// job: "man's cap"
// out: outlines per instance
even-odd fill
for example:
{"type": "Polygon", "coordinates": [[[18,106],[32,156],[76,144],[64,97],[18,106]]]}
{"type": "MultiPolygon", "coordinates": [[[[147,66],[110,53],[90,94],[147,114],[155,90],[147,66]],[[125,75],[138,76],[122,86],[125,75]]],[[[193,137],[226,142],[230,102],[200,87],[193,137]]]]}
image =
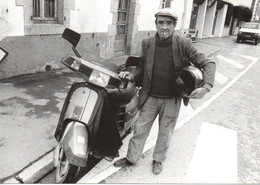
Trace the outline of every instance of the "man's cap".
{"type": "Polygon", "coordinates": [[[168,8],[163,8],[165,9],[160,9],[155,13],[155,17],[160,16],[168,16],[173,18],[177,21],[178,20],[178,16],[177,15],[173,10],[168,8]]]}

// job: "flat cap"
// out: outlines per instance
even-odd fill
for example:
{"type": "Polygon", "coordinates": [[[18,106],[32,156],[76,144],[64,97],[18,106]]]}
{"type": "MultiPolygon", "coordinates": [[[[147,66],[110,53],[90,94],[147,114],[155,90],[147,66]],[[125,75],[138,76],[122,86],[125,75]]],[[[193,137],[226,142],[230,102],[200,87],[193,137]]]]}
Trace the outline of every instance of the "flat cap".
{"type": "Polygon", "coordinates": [[[172,9],[168,8],[163,8],[165,9],[160,9],[155,13],[155,17],[160,16],[168,16],[173,18],[177,21],[178,20],[178,16],[177,15],[172,9]]]}

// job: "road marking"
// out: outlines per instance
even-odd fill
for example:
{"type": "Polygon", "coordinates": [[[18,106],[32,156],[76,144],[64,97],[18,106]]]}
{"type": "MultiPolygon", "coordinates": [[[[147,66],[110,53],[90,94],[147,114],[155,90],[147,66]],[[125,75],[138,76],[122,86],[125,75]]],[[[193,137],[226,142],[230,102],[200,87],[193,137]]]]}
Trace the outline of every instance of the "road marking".
{"type": "Polygon", "coordinates": [[[238,178],[237,169],[237,132],[233,130],[227,128],[212,124],[204,122],[202,125],[201,131],[198,139],[188,171],[185,179],[185,183],[237,183],[238,178]]]}
{"type": "Polygon", "coordinates": [[[221,55],[218,55],[217,58],[220,59],[220,60],[230,64],[240,69],[243,69],[244,67],[244,65],[238,63],[233,60],[228,58],[221,55]]]}
{"type": "Polygon", "coordinates": [[[234,53],[235,55],[246,58],[253,61],[257,60],[258,58],[246,55],[243,55],[234,53]]]}
{"type": "Polygon", "coordinates": [[[216,72],[215,76],[215,80],[222,85],[228,81],[228,78],[221,74],[222,73],[216,72]]]}
{"type": "MultiPolygon", "coordinates": [[[[213,96],[207,101],[200,106],[191,113],[190,113],[177,122],[177,124],[182,125],[175,129],[176,130],[186,123],[207,107],[209,105],[213,102],[221,95],[231,86],[243,75],[252,67],[257,60],[257,58],[255,58],[251,64],[245,69],[236,77],[217,93],[213,96]]],[[[121,169],[120,168],[116,168],[113,166],[113,162],[110,162],[106,161],[104,162],[109,163],[108,168],[105,164],[106,168],[100,169],[100,171],[94,175],[92,170],[86,174],[83,178],[82,178],[76,183],[98,183],[104,179],[111,175],[117,171],[121,169]]],[[[145,147],[144,152],[149,149],[153,147],[156,140],[157,135],[151,134],[152,133],[156,133],[156,126],[158,129],[158,124],[154,123],[150,134],[147,140],[147,143],[149,143],[149,148],[147,144],[145,147]]],[[[119,158],[114,159],[117,160],[121,158],[119,158]]],[[[124,155],[119,155],[122,156],[126,156],[124,155]]],[[[126,138],[125,138],[123,142],[124,142],[126,138]]],[[[106,159],[101,160],[103,161],[106,159]]]]}
{"type": "Polygon", "coordinates": [[[182,101],[179,115],[178,120],[176,124],[175,129],[176,130],[183,126],[184,123],[182,122],[179,121],[183,119],[184,119],[184,118],[193,112],[194,110],[190,104],[189,103],[186,107],[183,103],[183,101],[182,101]]]}

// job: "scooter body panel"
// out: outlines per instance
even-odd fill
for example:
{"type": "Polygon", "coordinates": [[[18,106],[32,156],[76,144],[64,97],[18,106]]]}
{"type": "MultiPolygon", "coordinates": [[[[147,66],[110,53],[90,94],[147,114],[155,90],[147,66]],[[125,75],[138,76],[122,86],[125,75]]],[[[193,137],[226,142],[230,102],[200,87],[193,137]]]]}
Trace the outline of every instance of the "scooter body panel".
{"type": "Polygon", "coordinates": [[[87,126],[94,110],[94,108],[98,98],[98,94],[93,90],[92,90],[87,87],[80,87],[75,90],[70,98],[70,101],[64,117],[64,121],[71,120],[67,125],[63,133],[63,135],[60,141],[60,145],[64,146],[65,153],[68,158],[70,163],[76,166],[85,167],[86,165],[89,152],[88,149],[88,137],[89,135],[87,126]]]}
{"type": "Polygon", "coordinates": [[[64,148],[66,156],[71,164],[81,167],[85,167],[87,162],[88,154],[88,134],[87,127],[82,123],[77,122],[75,121],[71,121],[67,126],[63,136],[59,144],[64,148]]]}
{"type": "Polygon", "coordinates": [[[64,120],[68,118],[75,119],[76,119],[87,124],[88,124],[90,118],[93,112],[96,102],[98,98],[98,94],[93,90],[88,88],[89,87],[80,87],[74,91],[70,99],[70,102],[66,111],[64,118],[64,120]]]}

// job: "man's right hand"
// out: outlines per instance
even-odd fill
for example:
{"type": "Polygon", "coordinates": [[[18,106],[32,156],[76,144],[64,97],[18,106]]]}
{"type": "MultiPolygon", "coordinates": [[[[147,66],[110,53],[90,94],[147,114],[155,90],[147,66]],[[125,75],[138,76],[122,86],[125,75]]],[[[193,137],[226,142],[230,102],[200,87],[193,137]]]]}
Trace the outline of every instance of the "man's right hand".
{"type": "Polygon", "coordinates": [[[119,73],[119,77],[122,79],[128,80],[129,81],[133,81],[134,77],[135,76],[128,71],[122,71],[119,73]]]}

